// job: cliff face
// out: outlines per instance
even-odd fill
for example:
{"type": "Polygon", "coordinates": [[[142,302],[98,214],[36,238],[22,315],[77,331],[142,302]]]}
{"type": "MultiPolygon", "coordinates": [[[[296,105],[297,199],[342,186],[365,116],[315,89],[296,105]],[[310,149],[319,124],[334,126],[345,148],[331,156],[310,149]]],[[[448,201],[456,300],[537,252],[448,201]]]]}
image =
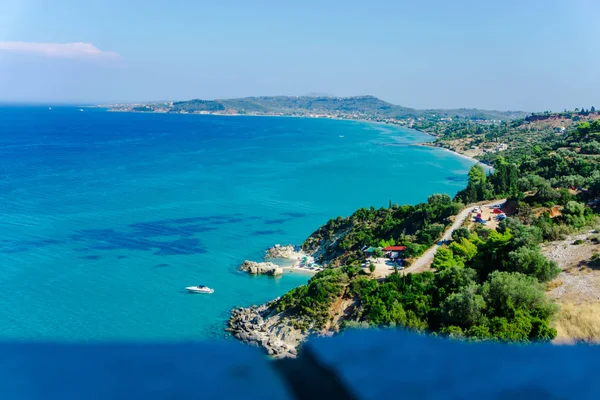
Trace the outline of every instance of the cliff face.
{"type": "Polygon", "coordinates": [[[348,258],[349,254],[346,254],[348,249],[343,249],[340,242],[351,232],[353,224],[349,218],[343,218],[339,217],[329,221],[314,232],[306,239],[302,246],[302,250],[311,255],[321,264],[336,266],[341,264],[348,258]]]}

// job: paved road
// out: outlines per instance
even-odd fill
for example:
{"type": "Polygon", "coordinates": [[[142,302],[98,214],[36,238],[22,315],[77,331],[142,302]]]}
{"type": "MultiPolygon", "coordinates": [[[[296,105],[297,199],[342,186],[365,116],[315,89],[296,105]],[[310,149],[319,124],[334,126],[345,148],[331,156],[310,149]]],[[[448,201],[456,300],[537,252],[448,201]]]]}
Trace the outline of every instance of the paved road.
{"type": "MultiPolygon", "coordinates": [[[[440,241],[429,249],[410,266],[402,271],[405,273],[412,273],[421,271],[428,268],[433,261],[435,255],[439,247],[446,241],[451,239],[452,233],[463,225],[464,221],[472,215],[473,209],[477,206],[469,206],[459,213],[451,227],[445,232],[440,241]]],[[[501,199],[479,206],[482,207],[488,207],[499,203],[500,204],[504,203],[507,199],[501,199]]]]}

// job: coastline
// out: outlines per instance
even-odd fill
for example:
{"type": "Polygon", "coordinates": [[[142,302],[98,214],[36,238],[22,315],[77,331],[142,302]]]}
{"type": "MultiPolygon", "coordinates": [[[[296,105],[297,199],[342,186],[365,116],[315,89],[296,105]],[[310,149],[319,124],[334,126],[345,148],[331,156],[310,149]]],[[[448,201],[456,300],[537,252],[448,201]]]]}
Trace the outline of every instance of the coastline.
{"type": "Polygon", "coordinates": [[[291,245],[282,245],[276,244],[266,250],[263,261],[258,262],[246,260],[240,267],[239,270],[248,272],[248,273],[257,275],[264,274],[274,276],[280,276],[287,272],[313,275],[323,270],[323,266],[316,264],[313,256],[304,252],[298,247],[291,245]]]}
{"type": "Polygon", "coordinates": [[[363,123],[376,124],[395,126],[401,128],[413,130],[425,134],[429,136],[436,137],[436,136],[428,132],[419,130],[412,127],[408,127],[404,125],[391,122],[352,118],[321,116],[299,115],[285,115],[263,114],[241,114],[215,113],[211,112],[201,113],[177,113],[157,111],[146,111],[124,110],[116,110],[101,106],[88,106],[91,108],[105,108],[107,112],[146,114],[164,114],[179,115],[212,116],[235,117],[272,117],[295,118],[318,119],[359,122],[363,123]]]}
{"type": "Polygon", "coordinates": [[[489,168],[489,169],[493,170],[493,167],[473,157],[465,155],[465,154],[443,147],[429,144],[434,142],[424,142],[417,144],[420,146],[440,149],[451,153],[456,156],[469,160],[481,165],[485,168],[489,168]]]}

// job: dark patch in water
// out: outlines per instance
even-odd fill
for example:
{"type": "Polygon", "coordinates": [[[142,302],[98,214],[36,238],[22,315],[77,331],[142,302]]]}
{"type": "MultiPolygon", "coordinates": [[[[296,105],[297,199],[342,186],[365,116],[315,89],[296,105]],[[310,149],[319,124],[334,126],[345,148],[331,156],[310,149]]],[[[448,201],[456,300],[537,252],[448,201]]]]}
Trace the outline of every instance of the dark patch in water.
{"type": "Polygon", "coordinates": [[[307,214],[300,212],[281,212],[283,213],[279,213],[284,216],[288,216],[294,218],[301,218],[307,216],[307,214]]]}
{"type": "Polygon", "coordinates": [[[181,239],[161,245],[158,251],[154,252],[155,255],[171,255],[200,254],[208,252],[206,249],[200,246],[200,241],[197,239],[181,239]]]}
{"type": "Polygon", "coordinates": [[[25,252],[42,247],[60,244],[64,242],[58,239],[54,239],[42,238],[44,239],[28,240],[21,241],[15,240],[2,240],[2,247],[0,247],[0,252],[5,253],[12,253],[25,252]]]}
{"type": "Polygon", "coordinates": [[[160,268],[169,267],[169,264],[163,263],[159,264],[158,264],[153,267],[154,268],[160,268]]]}
{"type": "Polygon", "coordinates": [[[285,231],[281,230],[260,230],[258,231],[254,231],[253,234],[260,235],[272,235],[277,234],[282,235],[280,234],[285,234],[285,231]]]}
{"type": "Polygon", "coordinates": [[[159,221],[160,222],[146,222],[131,224],[130,227],[137,231],[137,235],[140,235],[144,237],[171,236],[175,236],[190,237],[197,233],[212,231],[216,229],[216,228],[198,224],[194,225],[172,226],[159,221]]]}
{"type": "Polygon", "coordinates": [[[111,229],[90,229],[88,230],[82,230],[71,236],[72,240],[86,243],[88,248],[95,250],[131,250],[154,251],[154,254],[161,255],[190,254],[201,254],[207,251],[200,243],[198,239],[187,237],[189,232],[185,230],[169,231],[170,233],[179,238],[169,241],[155,240],[150,238],[153,236],[164,236],[155,233],[145,236],[143,231],[126,232],[118,231],[111,229]]]}
{"type": "Polygon", "coordinates": [[[79,257],[80,259],[89,260],[97,260],[101,258],[100,256],[96,255],[89,255],[87,256],[83,256],[79,257]]]}
{"type": "Polygon", "coordinates": [[[243,221],[243,215],[239,213],[232,213],[232,214],[201,216],[159,220],[139,223],[132,224],[128,225],[134,229],[142,224],[151,224],[155,226],[166,226],[181,225],[194,224],[202,222],[206,223],[206,225],[192,225],[195,226],[203,226],[215,224],[220,224],[243,221]]]}
{"type": "Polygon", "coordinates": [[[266,219],[265,218],[264,223],[269,225],[276,224],[282,224],[290,220],[290,218],[282,218],[280,219],[266,219]]]}
{"type": "Polygon", "coordinates": [[[467,180],[466,178],[461,176],[462,177],[456,176],[448,176],[450,177],[446,177],[446,180],[454,182],[463,182],[467,180]]]}
{"type": "Polygon", "coordinates": [[[120,255],[115,258],[119,259],[123,259],[128,257],[124,255],[120,255]]]}

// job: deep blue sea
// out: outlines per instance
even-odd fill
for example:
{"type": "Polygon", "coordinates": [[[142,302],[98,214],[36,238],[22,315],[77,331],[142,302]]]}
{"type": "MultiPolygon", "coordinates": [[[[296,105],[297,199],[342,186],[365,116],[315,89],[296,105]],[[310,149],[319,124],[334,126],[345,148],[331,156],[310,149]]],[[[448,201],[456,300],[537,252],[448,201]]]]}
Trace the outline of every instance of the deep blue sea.
{"type": "Polygon", "coordinates": [[[289,273],[279,278],[249,276],[236,270],[245,259],[260,260],[266,248],[276,243],[299,244],[330,217],[350,215],[356,208],[425,201],[429,193],[454,193],[465,185],[470,161],[444,151],[414,145],[432,138],[418,132],[385,125],[321,119],[112,113],[97,109],[70,107],[0,107],[0,339],[82,341],[117,340],[181,340],[223,337],[229,309],[268,301],[307,281],[308,275],[289,273]],[[216,289],[214,295],[191,295],[181,289],[193,284],[204,284],[216,289]]]}

